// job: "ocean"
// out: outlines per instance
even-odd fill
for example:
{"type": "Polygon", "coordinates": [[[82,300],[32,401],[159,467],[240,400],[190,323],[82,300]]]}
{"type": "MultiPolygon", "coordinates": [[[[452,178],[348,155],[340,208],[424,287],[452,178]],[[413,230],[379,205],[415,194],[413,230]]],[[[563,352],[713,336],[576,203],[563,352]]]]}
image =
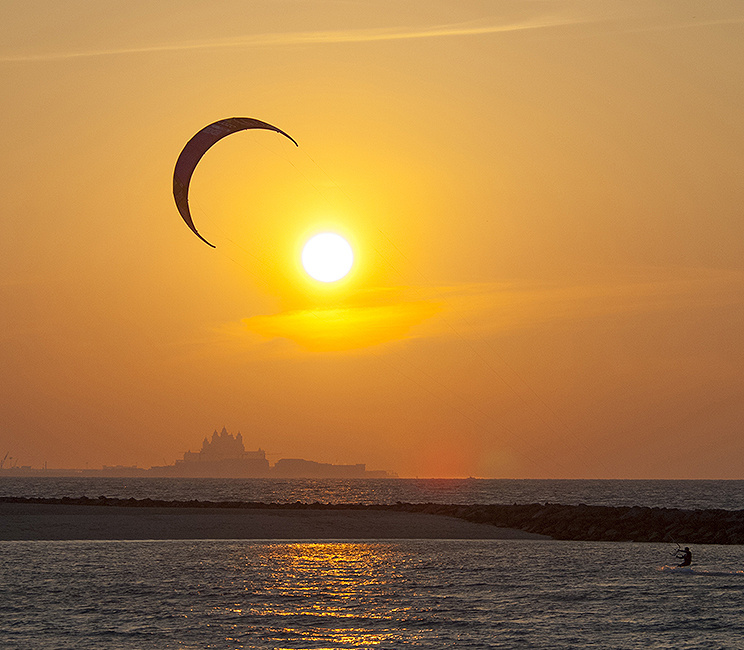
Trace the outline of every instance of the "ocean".
{"type": "Polygon", "coordinates": [[[741,547],[703,547],[694,549],[705,565],[694,574],[659,570],[670,559],[668,546],[653,544],[580,543],[519,541],[412,541],[302,543],[223,541],[81,542],[0,542],[0,646],[7,649],[144,649],[343,648],[607,648],[732,649],[744,647],[744,576],[731,568],[743,565],[741,547]]]}
{"type": "Polygon", "coordinates": [[[662,480],[442,479],[214,479],[154,478],[0,477],[0,496],[61,498],[66,497],[148,498],[163,500],[238,501],[276,503],[353,503],[366,504],[415,503],[494,504],[558,503],[568,505],[638,506],[689,509],[744,509],[744,480],[662,480]]]}
{"type": "MultiPolygon", "coordinates": [[[[744,649],[744,546],[696,545],[692,570],[671,570],[675,548],[662,544],[502,540],[248,541],[228,540],[172,541],[0,541],[0,647],[11,649],[164,649],[455,648],[573,649],[590,648],[744,649]]],[[[740,508],[742,482],[427,481],[306,481],[280,482],[131,479],[2,479],[0,496],[96,496],[179,499],[349,502],[432,501],[459,503],[566,502],[611,505],[638,505],[740,508]],[[633,497],[647,502],[626,502],[633,497]]]]}

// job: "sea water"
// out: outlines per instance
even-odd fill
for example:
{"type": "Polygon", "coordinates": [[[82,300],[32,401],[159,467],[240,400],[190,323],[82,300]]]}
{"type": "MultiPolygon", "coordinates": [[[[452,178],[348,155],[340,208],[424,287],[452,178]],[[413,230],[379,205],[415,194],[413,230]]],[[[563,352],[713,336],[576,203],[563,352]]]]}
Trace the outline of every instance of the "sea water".
{"type": "Polygon", "coordinates": [[[640,506],[691,509],[744,509],[744,480],[576,480],[448,479],[227,479],[56,477],[25,478],[19,477],[0,477],[0,496],[37,497],[95,497],[175,500],[274,502],[389,504],[397,502],[467,504],[558,503],[568,505],[640,506]]]}
{"type": "MultiPolygon", "coordinates": [[[[0,649],[106,649],[371,648],[571,648],[744,649],[744,546],[695,546],[692,571],[669,570],[675,548],[661,544],[478,540],[275,541],[0,541],[0,649]]],[[[97,497],[262,501],[266,502],[391,503],[397,501],[455,503],[518,503],[547,502],[694,508],[743,509],[744,481],[297,480],[121,479],[85,478],[1,478],[0,496],[97,497]]]]}
{"type": "Polygon", "coordinates": [[[744,564],[742,547],[698,546],[695,550],[701,564],[690,572],[663,571],[662,566],[671,560],[668,546],[653,544],[523,541],[385,540],[364,542],[198,541],[0,542],[0,647],[8,649],[109,649],[126,650],[282,648],[428,648],[577,649],[586,648],[727,649],[744,648],[744,575],[735,571],[744,564]]]}

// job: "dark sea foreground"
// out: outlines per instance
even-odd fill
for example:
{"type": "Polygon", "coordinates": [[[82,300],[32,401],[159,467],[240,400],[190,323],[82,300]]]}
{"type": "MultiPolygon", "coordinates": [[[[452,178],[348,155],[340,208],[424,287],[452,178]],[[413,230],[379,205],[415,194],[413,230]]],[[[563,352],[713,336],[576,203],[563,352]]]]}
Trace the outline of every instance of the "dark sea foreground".
{"type": "Polygon", "coordinates": [[[124,511],[148,518],[155,510],[264,508],[279,511],[355,509],[389,509],[398,513],[429,513],[548,532],[552,537],[602,535],[617,541],[576,541],[419,539],[348,541],[215,540],[103,541],[0,541],[0,648],[23,650],[105,649],[126,650],[288,648],[493,648],[512,649],[653,648],[677,650],[744,647],[744,548],[730,537],[740,528],[743,481],[610,481],[368,480],[2,479],[0,493],[4,501],[52,500],[88,512],[124,511]],[[673,568],[678,543],[693,545],[693,566],[688,569],[673,568]],[[621,541],[642,534],[646,524],[659,541],[640,544],[621,541]],[[703,533],[729,535],[710,545],[694,537],[703,533]]]}
{"type": "Polygon", "coordinates": [[[457,504],[518,504],[551,503],[567,505],[628,506],[671,508],[690,510],[720,509],[731,510],[744,509],[744,480],[581,480],[443,479],[184,479],[162,478],[32,478],[0,477],[0,496],[56,498],[96,497],[170,500],[233,501],[275,503],[344,503],[367,504],[422,503],[457,504]]]}
{"type": "Polygon", "coordinates": [[[741,648],[744,637],[744,581],[742,548],[729,546],[696,546],[696,564],[687,571],[669,569],[670,547],[664,544],[516,541],[407,540],[403,541],[298,543],[262,541],[0,542],[0,647],[9,649],[60,650],[129,650],[287,648],[421,648],[582,649],[586,648],[703,650],[741,648]]]}

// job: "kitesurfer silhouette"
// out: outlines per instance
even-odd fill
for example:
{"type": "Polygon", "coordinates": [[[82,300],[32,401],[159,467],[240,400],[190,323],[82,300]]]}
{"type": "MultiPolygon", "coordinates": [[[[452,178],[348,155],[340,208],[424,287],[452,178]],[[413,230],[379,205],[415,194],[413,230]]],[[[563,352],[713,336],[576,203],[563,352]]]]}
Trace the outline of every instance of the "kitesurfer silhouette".
{"type": "Polygon", "coordinates": [[[682,562],[677,566],[682,567],[690,566],[692,559],[692,554],[689,547],[685,547],[683,551],[681,550],[677,552],[676,556],[678,559],[682,559],[682,562]]]}

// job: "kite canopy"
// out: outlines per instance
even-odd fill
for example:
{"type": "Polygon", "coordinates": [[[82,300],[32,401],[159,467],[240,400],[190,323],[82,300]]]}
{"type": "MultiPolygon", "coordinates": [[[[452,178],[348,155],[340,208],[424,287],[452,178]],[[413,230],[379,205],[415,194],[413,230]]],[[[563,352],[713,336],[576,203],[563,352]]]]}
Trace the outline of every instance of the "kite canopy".
{"type": "Polygon", "coordinates": [[[289,139],[297,146],[297,142],[290,136],[280,129],[272,125],[254,118],[235,117],[217,121],[203,128],[190,139],[181,152],[175,165],[173,181],[173,194],[178,211],[189,228],[205,243],[214,248],[197,230],[191,216],[188,201],[188,191],[191,177],[198,163],[207,150],[222,138],[239,131],[250,129],[264,129],[273,131],[283,135],[289,139]]]}

